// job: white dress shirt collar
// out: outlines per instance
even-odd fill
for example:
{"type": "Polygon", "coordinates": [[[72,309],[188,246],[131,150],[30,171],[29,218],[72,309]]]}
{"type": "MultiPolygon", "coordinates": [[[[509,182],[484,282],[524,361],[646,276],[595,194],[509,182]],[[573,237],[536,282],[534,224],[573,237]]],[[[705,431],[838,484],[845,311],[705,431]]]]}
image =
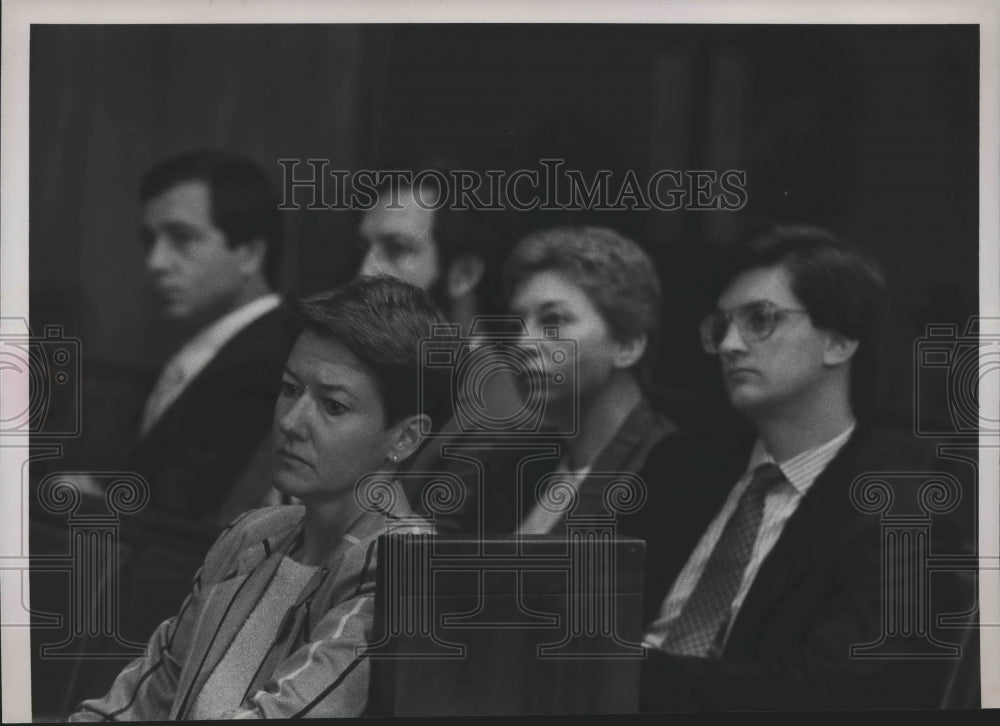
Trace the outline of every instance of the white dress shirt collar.
{"type": "Polygon", "coordinates": [[[260,297],[232,311],[204,328],[186,342],[176,354],[170,358],[163,368],[158,381],[146,402],[140,426],[140,435],[145,436],[168,408],[173,404],[191,381],[203,370],[224,346],[242,330],[259,318],[280,306],[281,298],[278,294],[272,293],[260,297]]]}
{"type": "Polygon", "coordinates": [[[187,380],[193,377],[193,373],[199,372],[216,354],[221,348],[243,329],[259,318],[281,305],[281,297],[274,292],[260,297],[230,312],[204,328],[187,341],[170,361],[179,363],[183,369],[187,380]]]}
{"type": "Polygon", "coordinates": [[[856,423],[852,422],[843,432],[826,442],[780,462],[776,461],[763,444],[762,440],[758,439],[751,453],[747,471],[751,472],[764,463],[776,463],[791,485],[801,494],[805,494],[819,474],[847,442],[856,427],[856,423]]]}

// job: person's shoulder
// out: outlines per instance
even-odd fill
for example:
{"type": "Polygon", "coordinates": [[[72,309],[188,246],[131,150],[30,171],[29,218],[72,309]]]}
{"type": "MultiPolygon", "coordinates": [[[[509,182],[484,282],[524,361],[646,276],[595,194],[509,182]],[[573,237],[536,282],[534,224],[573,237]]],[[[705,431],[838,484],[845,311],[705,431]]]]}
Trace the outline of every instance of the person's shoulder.
{"type": "Polygon", "coordinates": [[[231,525],[246,538],[265,538],[284,532],[296,525],[302,518],[304,514],[304,507],[300,505],[285,504],[259,508],[248,511],[236,518],[231,525]]]}
{"type": "Polygon", "coordinates": [[[713,433],[717,435],[736,430],[745,425],[747,421],[726,402],[713,397],[673,387],[658,385],[649,385],[645,391],[645,397],[653,411],[670,422],[677,431],[699,433],[706,435],[713,433]]]}
{"type": "Polygon", "coordinates": [[[294,338],[301,332],[302,325],[294,310],[294,300],[288,296],[282,296],[280,304],[258,319],[262,324],[279,329],[286,337],[294,342],[294,338]]]}
{"type": "Polygon", "coordinates": [[[912,431],[892,422],[875,421],[871,422],[859,422],[845,450],[868,465],[877,461],[882,468],[900,470],[925,470],[938,464],[935,447],[929,441],[916,437],[912,431]]]}
{"type": "Polygon", "coordinates": [[[249,366],[254,364],[283,365],[301,329],[301,325],[292,313],[290,303],[283,297],[278,305],[255,318],[239,329],[219,351],[216,357],[217,361],[229,367],[249,366]]]}
{"type": "Polygon", "coordinates": [[[219,561],[230,561],[241,552],[267,541],[271,541],[287,534],[298,525],[304,514],[304,507],[297,505],[279,505],[250,510],[236,517],[220,534],[206,559],[207,564],[219,561]]]}
{"type": "Polygon", "coordinates": [[[757,434],[746,420],[731,415],[699,426],[683,426],[673,429],[652,447],[647,458],[647,467],[660,467],[685,461],[694,461],[704,463],[735,459],[744,464],[757,434]]]}
{"type": "Polygon", "coordinates": [[[372,487],[359,493],[363,514],[351,529],[350,533],[354,538],[364,541],[373,541],[383,534],[414,534],[429,535],[435,533],[433,523],[414,511],[400,483],[396,481],[389,486],[372,487]]]}
{"type": "Polygon", "coordinates": [[[433,523],[415,511],[397,483],[398,496],[389,507],[385,508],[381,513],[385,524],[385,533],[396,534],[430,535],[436,533],[433,523]]]}
{"type": "Polygon", "coordinates": [[[649,512],[661,513],[676,509],[691,517],[698,517],[702,509],[714,511],[745,469],[755,436],[751,430],[726,426],[711,430],[700,428],[679,429],[663,437],[650,451],[639,474],[646,486],[648,501],[646,507],[649,512]]]}

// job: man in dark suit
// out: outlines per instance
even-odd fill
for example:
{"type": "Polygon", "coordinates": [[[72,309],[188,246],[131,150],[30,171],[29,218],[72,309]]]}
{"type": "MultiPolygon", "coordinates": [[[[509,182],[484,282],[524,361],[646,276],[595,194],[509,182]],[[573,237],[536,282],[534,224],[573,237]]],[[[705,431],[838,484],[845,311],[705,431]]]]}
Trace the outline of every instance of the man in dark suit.
{"type": "MultiPolygon", "coordinates": [[[[882,570],[887,544],[880,518],[862,510],[872,493],[858,488],[865,474],[933,472],[936,466],[910,440],[872,426],[875,326],[885,287],[879,268],[856,249],[817,228],[784,227],[762,235],[738,253],[726,275],[716,310],[706,317],[701,330],[704,350],[719,356],[729,401],[754,427],[744,442],[688,435],[670,437],[651,455],[644,475],[651,488],[646,510],[660,513],[655,526],[638,527],[647,542],[646,633],[647,658],[643,666],[642,709],[655,711],[907,707],[938,706],[949,670],[948,648],[918,626],[886,623],[893,602],[915,618],[957,612],[968,606],[951,575],[934,579],[922,594],[897,592],[897,585],[911,576],[931,578],[922,565],[892,581],[882,570]]],[[[934,553],[955,553],[958,547],[945,523],[934,519],[935,542],[899,543],[905,556],[916,557],[921,546],[934,553]]],[[[623,531],[636,534],[636,522],[624,521],[623,531]]],[[[895,492],[898,501],[912,492],[895,492]]]]}
{"type": "MultiPolygon", "coordinates": [[[[123,546],[115,575],[121,589],[115,635],[140,643],[175,610],[190,588],[190,582],[219,529],[244,511],[280,499],[271,486],[269,433],[285,364],[297,331],[280,296],[274,292],[280,268],[283,237],[278,203],[266,174],[252,161],[225,153],[201,151],[170,158],[151,169],[140,183],[141,233],[146,250],[146,269],[166,326],[177,326],[185,340],[163,366],[136,419],[137,439],[119,470],[140,474],[150,486],[150,501],[140,514],[123,519],[120,535],[123,546]]],[[[86,661],[74,678],[73,697],[107,688],[116,671],[115,661],[86,661]]]]}
{"type": "Polygon", "coordinates": [[[234,480],[244,471],[268,430],[284,364],[295,335],[279,295],[274,292],[281,262],[282,222],[272,187],[265,173],[250,160],[216,152],[196,152],[169,159],[150,171],[141,184],[142,236],[146,246],[146,269],[165,318],[187,332],[187,340],[166,363],[142,410],[138,441],[124,467],[145,477],[151,488],[151,507],[197,521],[211,520],[229,496],[234,480]]]}

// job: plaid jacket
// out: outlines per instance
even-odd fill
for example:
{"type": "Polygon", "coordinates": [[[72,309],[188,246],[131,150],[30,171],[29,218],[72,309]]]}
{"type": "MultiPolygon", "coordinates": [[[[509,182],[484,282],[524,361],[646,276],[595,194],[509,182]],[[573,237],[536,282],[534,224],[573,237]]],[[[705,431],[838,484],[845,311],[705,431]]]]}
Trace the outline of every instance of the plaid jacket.
{"type": "MultiPolygon", "coordinates": [[[[371,637],[376,577],[376,539],[387,531],[430,534],[428,523],[413,515],[399,486],[395,484],[396,498],[384,514],[363,513],[349,528],[341,542],[307,584],[279,628],[278,637],[265,656],[239,708],[225,715],[234,718],[275,718],[353,716],[362,714],[368,702],[369,664],[362,651],[371,637]]],[[[150,638],[145,654],[125,667],[104,697],[82,702],[70,721],[116,720],[133,721],[187,719],[194,700],[266,590],[284,555],[293,549],[302,534],[303,506],[278,506],[250,511],[237,518],[219,537],[193,581],[193,588],[177,615],[162,623],[150,638]]]]}

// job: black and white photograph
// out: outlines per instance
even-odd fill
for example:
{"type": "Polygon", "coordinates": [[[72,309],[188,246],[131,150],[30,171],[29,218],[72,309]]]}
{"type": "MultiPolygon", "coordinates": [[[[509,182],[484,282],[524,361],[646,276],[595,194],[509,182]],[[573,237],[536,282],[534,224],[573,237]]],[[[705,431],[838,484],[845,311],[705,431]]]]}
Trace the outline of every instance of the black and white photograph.
{"type": "Polygon", "coordinates": [[[4,2],[0,275],[0,454],[3,722],[109,721],[976,709],[1000,707],[1000,243],[998,6],[982,0],[935,3],[590,3],[401,3],[79,2],[4,2]]]}

